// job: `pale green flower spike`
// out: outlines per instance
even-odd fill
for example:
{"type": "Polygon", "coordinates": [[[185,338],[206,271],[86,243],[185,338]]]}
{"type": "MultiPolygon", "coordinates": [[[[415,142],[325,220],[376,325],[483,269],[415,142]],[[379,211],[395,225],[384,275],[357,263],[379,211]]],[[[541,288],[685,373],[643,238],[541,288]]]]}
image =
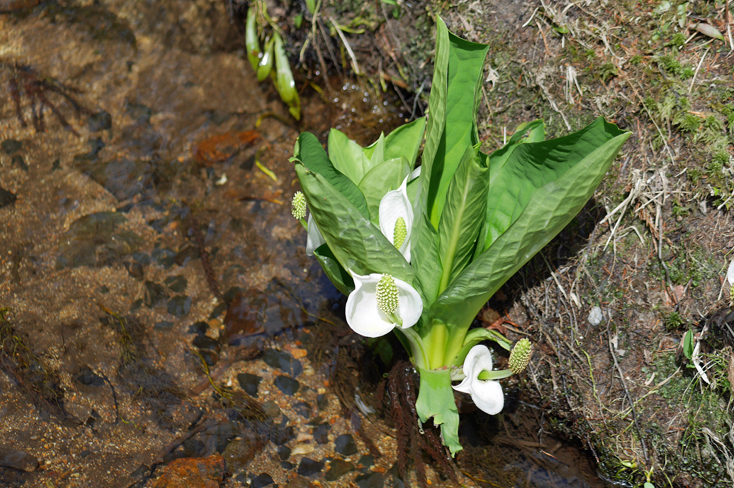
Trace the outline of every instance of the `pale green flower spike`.
{"type": "Polygon", "coordinates": [[[307,208],[304,194],[300,191],[296,191],[293,197],[292,204],[292,213],[294,218],[301,220],[306,217],[306,210],[307,208]]]}
{"type": "Polygon", "coordinates": [[[398,289],[392,277],[387,274],[383,274],[378,283],[376,289],[376,299],[378,307],[381,311],[392,318],[398,325],[402,325],[402,320],[395,314],[398,306],[398,289]]]}
{"type": "Polygon", "coordinates": [[[407,237],[407,229],[405,221],[403,217],[399,217],[396,221],[395,224],[393,237],[394,245],[399,250],[407,237]]]}
{"type": "Polygon", "coordinates": [[[509,368],[515,375],[525,370],[529,363],[532,355],[532,351],[533,347],[531,343],[528,339],[522,339],[516,343],[510,354],[509,361],[509,368]]]}

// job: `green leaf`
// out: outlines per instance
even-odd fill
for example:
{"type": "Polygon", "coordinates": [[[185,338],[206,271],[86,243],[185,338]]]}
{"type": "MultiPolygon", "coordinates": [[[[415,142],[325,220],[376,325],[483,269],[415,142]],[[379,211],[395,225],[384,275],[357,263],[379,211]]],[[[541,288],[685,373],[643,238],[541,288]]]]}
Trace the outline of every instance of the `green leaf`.
{"type": "Polygon", "coordinates": [[[385,144],[385,138],[384,133],[381,133],[377,141],[363,150],[365,156],[369,158],[369,166],[366,171],[368,171],[380,164],[385,160],[384,156],[385,144]]]}
{"type": "MultiPolygon", "coordinates": [[[[432,307],[432,313],[438,320],[461,327],[467,327],[481,308],[503,283],[544,246],[578,213],[591,196],[605,174],[625,140],[629,137],[630,133],[623,133],[611,125],[608,140],[595,150],[587,154],[569,171],[534,192],[529,200],[525,210],[505,232],[497,238],[489,249],[480,254],[438,298],[432,307]]],[[[576,157],[576,152],[570,151],[565,154],[570,158],[576,157]]],[[[515,151],[521,150],[525,145],[521,145],[515,151]]]]}
{"type": "Polygon", "coordinates": [[[342,132],[336,129],[331,129],[328,138],[328,144],[329,156],[334,166],[356,184],[360,182],[366,173],[369,167],[369,158],[364,155],[362,147],[354,141],[350,139],[342,132]]]}
{"type": "Polygon", "coordinates": [[[434,425],[440,426],[443,444],[448,447],[453,457],[462,449],[458,436],[459,418],[458,410],[454,400],[454,394],[451,384],[451,378],[449,369],[437,370],[431,370],[418,368],[420,376],[419,394],[416,403],[416,410],[422,423],[426,423],[432,417],[434,425]]]}
{"type": "Polygon", "coordinates": [[[281,36],[275,31],[273,35],[275,42],[274,47],[276,70],[276,87],[282,100],[288,105],[290,114],[297,120],[300,120],[301,112],[300,98],[295,88],[295,84],[287,56],[284,49],[281,36]]]}
{"type": "Polygon", "coordinates": [[[253,70],[257,71],[262,54],[260,48],[256,27],[256,12],[253,7],[248,8],[246,23],[246,36],[245,40],[247,49],[248,59],[252,66],[253,70]]]}
{"type": "Polygon", "coordinates": [[[410,123],[402,125],[391,132],[385,139],[384,159],[387,160],[395,158],[405,157],[412,171],[414,169],[419,149],[422,142],[425,130],[426,120],[424,116],[410,123]]]}
{"type": "Polygon", "coordinates": [[[438,26],[436,56],[432,91],[429,98],[430,114],[427,139],[424,154],[425,178],[427,205],[431,222],[437,228],[444,205],[449,184],[467,147],[476,145],[479,141],[475,123],[475,116],[481,87],[484,61],[488,49],[487,45],[468,42],[448,32],[444,23],[439,19],[438,26]],[[434,116],[439,119],[433,124],[434,116]],[[450,47],[446,53],[446,43],[450,47]]]}
{"type": "Polygon", "coordinates": [[[421,238],[413,240],[411,244],[411,251],[412,265],[415,270],[416,277],[414,282],[414,286],[421,296],[424,307],[424,318],[428,312],[430,305],[434,302],[439,292],[439,280],[438,278],[441,274],[441,269],[439,253],[439,245],[438,232],[431,226],[426,213],[422,213],[414,217],[425,219],[425,225],[421,227],[424,233],[421,238]]]}
{"type": "Polygon", "coordinates": [[[316,137],[310,133],[301,133],[298,138],[294,150],[294,156],[293,160],[299,161],[308,169],[323,176],[330,185],[344,196],[365,218],[369,219],[369,212],[364,196],[356,185],[348,178],[334,167],[323,148],[316,137]]]}
{"type": "Polygon", "coordinates": [[[364,177],[358,186],[364,195],[368,207],[372,222],[379,225],[378,219],[380,202],[387,192],[399,188],[403,181],[408,175],[410,171],[407,161],[404,157],[384,161],[383,163],[371,169],[364,177]]]}
{"type": "Polygon", "coordinates": [[[542,142],[519,144],[510,153],[504,164],[495,166],[494,160],[491,160],[490,182],[486,218],[486,234],[483,250],[488,249],[498,237],[510,227],[515,220],[520,216],[536,190],[557,179],[582,162],[599,147],[622,132],[615,126],[606,122],[603,118],[598,118],[591,124],[578,132],[559,138],[542,142]]]}
{"type": "Polygon", "coordinates": [[[331,250],[327,244],[323,244],[314,250],[314,255],[320,264],[326,275],[338,290],[345,295],[349,295],[354,288],[353,279],[349,274],[339,263],[331,250]]]}
{"type": "Polygon", "coordinates": [[[684,334],[683,341],[683,352],[686,357],[690,360],[693,354],[694,347],[693,340],[693,333],[690,329],[684,334]]]}
{"type": "Polygon", "coordinates": [[[359,212],[347,198],[329,183],[325,177],[310,170],[301,164],[296,164],[296,171],[309,207],[314,219],[326,242],[336,258],[344,268],[361,275],[376,273],[387,273],[410,284],[413,280],[414,272],[403,256],[387,239],[377,227],[370,222],[369,217],[359,212]]]}
{"type": "Polygon", "coordinates": [[[438,230],[439,240],[439,253],[443,269],[439,288],[441,292],[465,268],[473,254],[475,244],[485,218],[489,176],[488,159],[486,155],[477,152],[474,147],[467,147],[452,181],[448,189],[445,207],[441,217],[438,230]]]}
{"type": "Polygon", "coordinates": [[[274,55],[273,54],[274,42],[274,38],[271,38],[266,45],[264,52],[259,62],[257,69],[257,75],[258,81],[262,81],[266,79],[269,75],[272,68],[274,55]]]}

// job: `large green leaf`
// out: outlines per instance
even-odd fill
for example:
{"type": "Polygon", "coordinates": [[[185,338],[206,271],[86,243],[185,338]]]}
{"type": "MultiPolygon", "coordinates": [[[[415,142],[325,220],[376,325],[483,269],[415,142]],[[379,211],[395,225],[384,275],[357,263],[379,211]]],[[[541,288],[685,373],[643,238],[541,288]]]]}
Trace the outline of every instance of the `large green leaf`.
{"type": "Polygon", "coordinates": [[[439,250],[438,233],[431,225],[425,212],[415,216],[415,218],[425,220],[426,225],[421,228],[428,234],[422,239],[415,239],[411,245],[411,251],[412,265],[415,270],[415,275],[414,286],[421,296],[424,306],[424,312],[427,313],[431,304],[433,303],[438,295],[441,272],[439,250]]]}
{"type": "Polygon", "coordinates": [[[369,159],[364,156],[362,147],[354,141],[348,138],[343,132],[332,128],[329,133],[328,140],[328,145],[329,157],[335,168],[349,178],[353,183],[358,184],[364,176],[369,166],[369,159]]]}
{"type": "Polygon", "coordinates": [[[369,220],[369,213],[366,201],[363,195],[356,184],[334,167],[318,140],[313,134],[305,132],[299,135],[294,150],[294,158],[291,159],[300,162],[311,171],[320,175],[335,189],[357,209],[361,215],[369,220]]]}
{"type": "Polygon", "coordinates": [[[387,160],[373,168],[365,175],[358,186],[366,199],[371,219],[374,223],[378,224],[379,205],[382,199],[388,191],[396,190],[411,171],[405,157],[401,157],[387,160]]]}
{"type": "Polygon", "coordinates": [[[443,290],[468,264],[473,253],[474,247],[485,218],[489,178],[488,157],[470,146],[467,147],[452,181],[448,189],[445,207],[441,217],[438,230],[439,240],[439,252],[443,270],[439,290],[443,290]]]}
{"type": "Polygon", "coordinates": [[[370,159],[367,168],[367,172],[383,162],[385,160],[384,156],[385,146],[385,138],[384,133],[381,133],[377,141],[363,150],[366,157],[370,159]]]}
{"type": "Polygon", "coordinates": [[[296,171],[309,207],[314,219],[326,242],[336,258],[343,267],[358,274],[385,273],[409,283],[413,281],[414,272],[403,256],[387,239],[377,227],[370,222],[369,217],[360,213],[343,194],[336,189],[321,175],[310,170],[301,164],[296,164],[296,171]]]}
{"type": "Polygon", "coordinates": [[[437,229],[444,204],[449,184],[467,147],[476,145],[478,141],[475,118],[482,79],[484,61],[488,49],[487,45],[468,42],[448,32],[443,21],[438,20],[437,49],[432,90],[429,99],[429,131],[424,152],[424,163],[428,163],[426,178],[428,189],[426,195],[429,215],[433,226],[437,229]],[[444,118],[443,123],[430,124],[434,116],[444,118]],[[437,83],[437,77],[446,76],[445,89],[442,80],[437,83]],[[443,44],[449,43],[448,56],[443,49],[443,44]]]}
{"type": "Polygon", "coordinates": [[[607,123],[603,118],[598,118],[591,124],[578,132],[556,139],[541,142],[520,144],[513,148],[504,164],[500,165],[491,160],[490,182],[485,225],[486,233],[483,249],[488,249],[519,217],[537,189],[557,179],[583,161],[598,148],[614,137],[623,133],[615,125],[607,123]]]}
{"type": "Polygon", "coordinates": [[[411,171],[415,166],[418,153],[425,132],[426,118],[422,117],[410,123],[400,126],[387,135],[385,142],[384,156],[385,160],[396,158],[405,157],[409,164],[411,171]]]}
{"type": "Polygon", "coordinates": [[[630,133],[623,133],[615,128],[610,132],[619,134],[610,138],[576,164],[573,168],[554,181],[550,182],[533,193],[524,211],[508,230],[498,237],[490,248],[477,257],[443,292],[433,304],[431,311],[437,319],[454,326],[467,327],[485,303],[505,281],[554,237],[581,209],[591,196],[605,174],[625,140],[629,137],[630,133]]]}
{"type": "Polygon", "coordinates": [[[314,250],[314,255],[320,264],[325,273],[329,279],[339,291],[345,295],[349,295],[354,288],[353,279],[349,274],[339,263],[331,250],[327,244],[323,244],[314,250]]]}

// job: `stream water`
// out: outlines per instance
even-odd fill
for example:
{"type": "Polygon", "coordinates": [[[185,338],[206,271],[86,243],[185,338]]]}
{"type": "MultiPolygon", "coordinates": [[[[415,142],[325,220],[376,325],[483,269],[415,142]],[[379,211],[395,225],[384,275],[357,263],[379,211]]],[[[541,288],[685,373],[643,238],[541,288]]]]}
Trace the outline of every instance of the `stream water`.
{"type": "MultiPolygon", "coordinates": [[[[370,417],[359,428],[344,414],[331,378],[333,361],[318,359],[316,332],[324,316],[338,317],[343,300],[304,251],[305,234],[290,214],[290,197],[298,187],[290,158],[297,133],[307,129],[323,140],[330,127],[338,127],[363,144],[406,120],[401,107],[388,97],[378,97],[354,81],[334,80],[339,89],[321,94],[304,84],[302,124],[290,118],[269,83],[259,84],[237,44],[238,31],[231,26],[221,1],[188,2],[0,2],[0,50],[0,310],[0,485],[33,487],[170,486],[312,486],[401,486],[392,472],[396,449],[383,420],[370,417]],[[370,438],[379,452],[372,451],[364,439],[370,438]]],[[[601,486],[585,454],[549,437],[536,441],[544,420],[540,408],[516,402],[503,423],[468,414],[465,440],[470,459],[495,461],[496,480],[471,477],[480,486],[601,486]]]]}

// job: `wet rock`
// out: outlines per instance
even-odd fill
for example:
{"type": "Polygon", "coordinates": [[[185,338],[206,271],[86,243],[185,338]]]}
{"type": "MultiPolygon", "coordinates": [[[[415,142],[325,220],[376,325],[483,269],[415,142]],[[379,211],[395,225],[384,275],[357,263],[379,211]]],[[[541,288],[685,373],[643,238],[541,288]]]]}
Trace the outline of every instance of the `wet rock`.
{"type": "Polygon", "coordinates": [[[128,221],[122,214],[115,212],[101,212],[84,216],[78,219],[71,224],[68,231],[59,238],[59,256],[56,263],[57,269],[85,266],[105,266],[122,257],[127,256],[135,252],[144,244],[144,240],[136,234],[130,231],[118,230],[119,226],[128,221]]]}
{"type": "Polygon", "coordinates": [[[292,450],[286,446],[278,446],[277,451],[278,455],[281,461],[285,461],[286,460],[290,457],[292,450]]]}
{"type": "Polygon", "coordinates": [[[22,148],[23,143],[20,141],[12,139],[8,139],[0,143],[0,148],[8,155],[12,156],[13,155],[22,148]]]}
{"type": "Polygon", "coordinates": [[[287,461],[282,461],[280,464],[281,467],[286,470],[292,470],[295,466],[294,464],[287,461]]]}
{"type": "Polygon", "coordinates": [[[187,296],[177,295],[168,301],[167,310],[168,308],[168,313],[177,317],[182,317],[188,314],[191,306],[191,298],[187,296]]]}
{"type": "Polygon", "coordinates": [[[297,380],[288,376],[279,376],[275,379],[274,383],[281,391],[287,395],[292,396],[298,391],[300,384],[297,380]]]}
{"type": "Polygon", "coordinates": [[[358,468],[359,468],[364,472],[368,472],[373,465],[374,467],[374,457],[370,455],[363,455],[357,462],[358,468]]]}
{"type": "Polygon", "coordinates": [[[300,455],[309,454],[315,451],[314,446],[309,443],[301,443],[294,446],[292,451],[292,455],[296,456],[300,455]]]}
{"type": "Polygon", "coordinates": [[[215,365],[219,361],[220,357],[219,353],[215,351],[205,350],[200,350],[199,353],[202,358],[206,364],[210,367],[215,365]]]}
{"type": "Polygon", "coordinates": [[[343,475],[355,470],[355,466],[352,463],[338,459],[330,460],[329,466],[325,474],[324,479],[327,481],[335,481],[343,475]]]}
{"type": "Polygon", "coordinates": [[[175,254],[172,250],[165,248],[155,248],[152,253],[152,257],[158,264],[162,266],[166,269],[170,268],[175,262],[175,254]]]}
{"type": "Polygon", "coordinates": [[[222,454],[227,466],[227,472],[234,473],[246,468],[247,464],[261,451],[266,443],[252,435],[234,438],[227,445],[222,454]]]}
{"type": "Polygon", "coordinates": [[[103,378],[95,373],[88,367],[83,367],[75,377],[76,381],[84,385],[89,386],[104,386],[105,382],[103,378]]]}
{"type": "Polygon", "coordinates": [[[185,291],[187,287],[187,281],[185,277],[181,275],[171,276],[165,279],[164,282],[172,292],[176,293],[181,293],[185,291]]]}
{"type": "Polygon", "coordinates": [[[274,480],[270,475],[266,473],[262,473],[251,480],[250,485],[253,488],[261,488],[270,485],[274,484],[274,480]]]}
{"type": "Polygon", "coordinates": [[[303,369],[301,362],[299,360],[295,359],[288,353],[284,351],[280,351],[273,349],[266,349],[263,353],[262,359],[267,364],[273,368],[279,369],[286,373],[296,377],[302,373],[303,369]]]}
{"type": "Polygon", "coordinates": [[[6,447],[0,445],[0,466],[17,469],[18,470],[28,472],[32,472],[38,467],[39,463],[35,457],[24,451],[6,447]]]}
{"type": "Polygon", "coordinates": [[[280,414],[280,409],[276,403],[272,400],[268,400],[262,404],[263,409],[268,417],[275,418],[280,414]]]}
{"type": "Polygon", "coordinates": [[[207,323],[202,321],[198,321],[191,325],[189,327],[187,331],[190,334],[201,334],[201,335],[205,334],[209,327],[207,323]]]}
{"type": "Polygon", "coordinates": [[[343,434],[336,438],[334,442],[335,450],[336,452],[345,456],[350,456],[354,454],[358,453],[358,449],[351,434],[343,434]]]}
{"type": "Polygon", "coordinates": [[[145,294],[144,303],[148,308],[152,308],[156,306],[160,303],[168,298],[168,296],[163,285],[158,284],[151,281],[146,281],[144,284],[144,288],[145,294]]]}
{"type": "MultiPolygon", "coordinates": [[[[263,293],[256,290],[249,290],[244,292],[237,291],[230,303],[224,320],[224,326],[223,336],[229,344],[235,344],[242,339],[263,330],[263,319],[267,305],[267,298],[263,293]]],[[[229,300],[225,293],[225,301],[229,300]]]]}
{"type": "Polygon", "coordinates": [[[298,475],[306,477],[314,476],[320,473],[323,469],[325,463],[322,461],[318,461],[311,459],[307,457],[303,457],[300,462],[297,471],[298,475]]]}
{"type": "Polygon", "coordinates": [[[16,201],[17,199],[16,195],[11,192],[4,189],[0,186],[0,208],[10,204],[16,201]]]}
{"type": "Polygon", "coordinates": [[[288,482],[285,486],[285,488],[313,488],[314,484],[307,480],[302,478],[294,478],[288,482]]]}
{"type": "Polygon", "coordinates": [[[173,327],[174,323],[169,321],[161,321],[159,322],[158,322],[154,325],[154,329],[159,330],[169,330],[173,327]]]}
{"type": "Polygon", "coordinates": [[[296,436],[296,432],[295,428],[291,426],[285,427],[275,427],[270,430],[270,441],[279,446],[280,446],[295,438],[296,436]]]}
{"type": "Polygon", "coordinates": [[[205,335],[197,335],[192,342],[194,346],[202,350],[209,350],[214,351],[218,353],[220,349],[220,346],[217,340],[212,338],[205,335]]]}
{"type": "Polygon", "coordinates": [[[258,391],[260,382],[262,381],[262,377],[253,374],[247,373],[242,373],[237,375],[238,383],[239,381],[240,386],[245,392],[254,397],[258,397],[258,391]]]}
{"type": "Polygon", "coordinates": [[[185,266],[190,260],[200,258],[200,253],[194,246],[186,245],[178,251],[174,257],[174,263],[180,266],[185,266]]]}
{"type": "Polygon", "coordinates": [[[304,402],[298,402],[293,405],[293,409],[300,415],[307,420],[311,415],[311,407],[308,403],[304,402]]]}
{"type": "Polygon", "coordinates": [[[382,488],[384,485],[384,475],[380,473],[374,472],[370,472],[372,473],[360,475],[355,478],[355,482],[359,488],[382,488]]]}
{"type": "Polygon", "coordinates": [[[330,428],[330,424],[322,424],[313,429],[313,436],[315,441],[320,444],[325,444],[329,442],[328,435],[330,428]]]}
{"type": "Polygon", "coordinates": [[[25,163],[24,158],[20,155],[16,155],[12,157],[11,162],[11,166],[16,166],[27,173],[29,170],[29,166],[25,163]]]}
{"type": "Polygon", "coordinates": [[[318,410],[323,411],[321,410],[325,410],[328,406],[328,399],[325,394],[318,394],[317,397],[317,402],[316,402],[318,410]]]}
{"type": "Polygon", "coordinates": [[[88,124],[89,132],[97,132],[103,130],[109,130],[112,126],[112,122],[111,115],[103,110],[90,115],[88,119],[88,124]]]}
{"type": "Polygon", "coordinates": [[[190,458],[176,459],[162,469],[162,475],[153,483],[153,488],[218,488],[221,481],[223,480],[225,472],[225,462],[222,456],[216,454],[205,458],[190,458]]]}

